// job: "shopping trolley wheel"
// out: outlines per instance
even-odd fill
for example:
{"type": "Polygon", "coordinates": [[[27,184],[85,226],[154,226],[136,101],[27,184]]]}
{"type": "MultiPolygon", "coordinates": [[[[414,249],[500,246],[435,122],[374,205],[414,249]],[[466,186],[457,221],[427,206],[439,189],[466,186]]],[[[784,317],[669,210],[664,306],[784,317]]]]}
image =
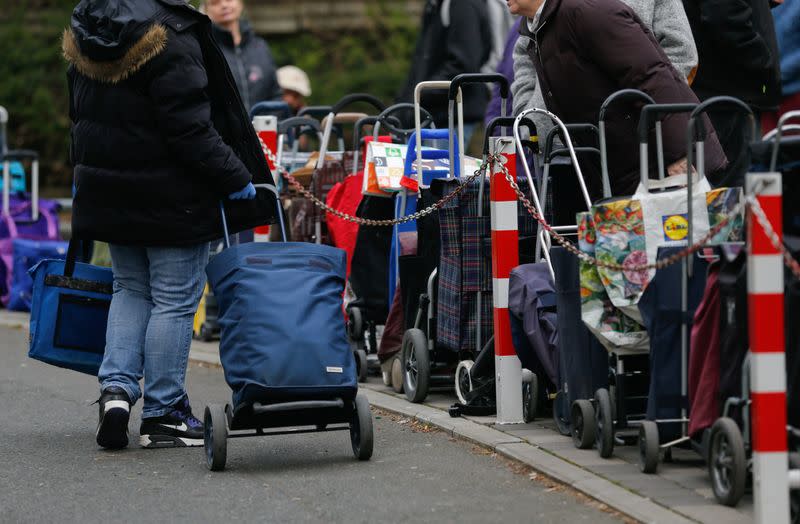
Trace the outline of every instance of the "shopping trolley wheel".
{"type": "Polygon", "coordinates": [[[655,473],[658,467],[659,455],[659,434],[657,424],[653,421],[646,420],[641,423],[639,430],[638,444],[639,450],[639,466],[641,471],[648,474],[655,473]]]}
{"type": "Polygon", "coordinates": [[[215,404],[206,406],[204,416],[204,444],[206,459],[206,463],[209,470],[214,471],[220,471],[224,469],[226,463],[227,451],[227,415],[224,407],[220,405],[215,404]]]}
{"type": "Polygon", "coordinates": [[[560,434],[564,436],[571,436],[570,422],[568,418],[569,409],[568,408],[566,395],[562,390],[558,390],[555,395],[552,406],[553,419],[560,434]]]}
{"type": "Polygon", "coordinates": [[[474,360],[463,360],[458,363],[455,374],[455,389],[456,395],[460,403],[466,405],[468,402],[466,395],[473,390],[470,372],[474,364],[474,360]]]}
{"type": "Polygon", "coordinates": [[[213,334],[212,331],[205,322],[200,325],[199,330],[199,339],[205,342],[211,342],[213,338],[213,334]]]}
{"type": "Polygon", "coordinates": [[[372,416],[368,400],[363,395],[357,395],[354,402],[354,408],[350,425],[350,430],[351,442],[354,455],[358,460],[365,461],[370,459],[373,453],[374,440],[372,416]]]}
{"type": "Polygon", "coordinates": [[[601,388],[596,391],[595,398],[596,439],[595,443],[599,454],[603,458],[608,458],[612,455],[614,447],[614,425],[612,416],[613,412],[610,395],[608,389],[601,388]]]}
{"type": "Polygon", "coordinates": [[[388,387],[392,386],[392,375],[391,371],[382,371],[381,374],[382,379],[384,386],[388,387]]]}
{"type": "Polygon", "coordinates": [[[426,397],[428,393],[430,377],[430,359],[426,335],[419,329],[410,329],[405,332],[403,339],[402,350],[403,385],[407,400],[416,403],[422,402],[426,397]]]}
{"type": "Polygon", "coordinates": [[[362,349],[354,350],[354,355],[356,362],[357,376],[359,382],[366,382],[367,378],[368,367],[367,356],[366,351],[362,349]]]}
{"type": "Polygon", "coordinates": [[[347,328],[350,339],[354,342],[362,342],[364,331],[363,317],[359,307],[352,307],[348,309],[348,319],[347,328]]]}
{"type": "Polygon", "coordinates": [[[594,444],[596,430],[594,409],[590,401],[585,399],[580,399],[573,402],[571,410],[571,414],[572,436],[575,447],[579,449],[588,449],[594,444]]]}
{"type": "Polygon", "coordinates": [[[709,453],[709,472],[715,497],[719,503],[728,506],[735,506],[743,495],[745,489],[747,473],[747,459],[741,431],[733,419],[726,417],[722,417],[715,422],[711,430],[709,453]]]}
{"type": "Polygon", "coordinates": [[[393,358],[391,370],[391,383],[393,390],[397,393],[404,393],[404,376],[400,355],[393,358]]]}
{"type": "Polygon", "coordinates": [[[529,423],[535,420],[537,414],[539,399],[539,387],[538,376],[534,373],[524,368],[523,373],[522,391],[523,399],[523,418],[524,422],[529,423]]]}

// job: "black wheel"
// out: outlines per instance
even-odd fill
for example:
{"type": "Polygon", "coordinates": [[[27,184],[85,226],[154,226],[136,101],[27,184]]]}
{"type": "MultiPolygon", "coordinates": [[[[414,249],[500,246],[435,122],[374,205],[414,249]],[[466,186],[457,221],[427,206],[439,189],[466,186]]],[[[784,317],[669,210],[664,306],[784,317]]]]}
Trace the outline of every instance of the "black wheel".
{"type": "Polygon", "coordinates": [[[603,458],[608,458],[612,455],[614,447],[614,422],[612,417],[613,411],[610,395],[608,390],[604,388],[596,390],[595,399],[596,439],[595,444],[599,454],[603,458]]]}
{"type": "Polygon", "coordinates": [[[423,401],[428,394],[430,375],[430,359],[426,336],[420,329],[409,329],[404,335],[402,347],[402,353],[403,385],[406,397],[411,402],[418,403],[423,401]]]}
{"type": "Polygon", "coordinates": [[[469,404],[466,395],[473,390],[470,372],[475,362],[471,360],[461,360],[456,368],[455,377],[455,390],[457,398],[462,405],[469,404]]]}
{"type": "Polygon", "coordinates": [[[370,459],[373,453],[374,440],[373,435],[373,422],[369,404],[365,396],[357,395],[354,404],[354,409],[350,426],[350,433],[353,452],[356,458],[363,461],[370,459]]]}
{"type": "Polygon", "coordinates": [[[645,419],[641,424],[639,431],[638,443],[639,451],[639,466],[641,471],[648,474],[655,473],[658,467],[659,455],[659,435],[657,423],[645,419]]]}
{"type": "Polygon", "coordinates": [[[567,436],[571,436],[570,422],[568,415],[568,409],[566,395],[562,390],[558,390],[555,396],[552,407],[553,417],[557,428],[560,434],[567,436]]]}
{"type": "Polygon", "coordinates": [[[744,444],[741,432],[735,421],[730,418],[724,417],[717,420],[712,427],[709,448],[709,472],[715,497],[720,504],[733,507],[739,502],[744,492],[747,478],[747,462],[744,444]]]}
{"type": "Polygon", "coordinates": [[[224,469],[227,456],[227,418],[224,407],[220,405],[210,405],[205,408],[204,419],[204,443],[207,467],[212,471],[220,471],[224,469]]]}
{"type": "Polygon", "coordinates": [[[207,323],[203,322],[200,326],[199,331],[199,337],[202,341],[207,342],[211,342],[213,338],[212,330],[208,327],[207,323]]]}
{"type": "Polygon", "coordinates": [[[523,419],[526,424],[534,421],[537,414],[539,399],[539,389],[538,376],[532,372],[528,375],[524,373],[523,378],[522,390],[523,398],[523,419]]]}
{"type": "Polygon", "coordinates": [[[580,399],[573,402],[571,410],[571,432],[574,445],[579,449],[589,449],[594,443],[596,430],[594,409],[590,401],[585,399],[580,399]]]}
{"type": "Polygon", "coordinates": [[[403,368],[401,360],[401,355],[397,355],[392,362],[390,380],[391,378],[391,385],[393,389],[396,393],[404,393],[404,377],[403,368]]]}
{"type": "Polygon", "coordinates": [[[363,317],[359,307],[353,307],[348,309],[348,334],[352,342],[363,342],[364,330],[363,317]]]}
{"type": "Polygon", "coordinates": [[[356,362],[357,376],[359,382],[366,382],[367,378],[368,367],[367,356],[366,351],[362,349],[354,350],[354,355],[356,362]]]}

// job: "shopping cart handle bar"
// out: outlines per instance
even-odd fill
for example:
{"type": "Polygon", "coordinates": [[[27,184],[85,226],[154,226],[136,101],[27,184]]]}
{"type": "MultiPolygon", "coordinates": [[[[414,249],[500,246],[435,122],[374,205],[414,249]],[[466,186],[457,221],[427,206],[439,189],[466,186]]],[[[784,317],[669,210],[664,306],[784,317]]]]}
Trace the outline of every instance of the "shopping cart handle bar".
{"type": "Polygon", "coordinates": [[[500,87],[500,96],[504,99],[508,99],[509,93],[509,84],[508,80],[504,75],[497,73],[484,74],[476,73],[465,73],[456,76],[452,81],[449,87],[448,96],[448,100],[456,100],[459,90],[462,85],[480,83],[497,83],[500,87]]]}
{"type": "MultiPolygon", "coordinates": [[[[561,136],[561,129],[555,125],[548,133],[545,139],[545,145],[543,151],[544,156],[546,160],[552,150],[556,136],[561,136]]],[[[598,134],[598,127],[589,123],[575,123],[573,124],[564,124],[569,133],[589,131],[598,134]]]]}
{"type": "Polygon", "coordinates": [[[349,105],[357,103],[365,103],[374,107],[379,112],[386,110],[386,105],[381,100],[374,96],[366,93],[354,93],[345,96],[341,99],[331,108],[330,112],[336,114],[349,105]]]}
{"type": "MultiPolygon", "coordinates": [[[[515,117],[501,117],[494,117],[489,123],[486,129],[484,138],[483,151],[484,154],[488,154],[489,148],[489,140],[490,138],[498,127],[513,127],[515,117]]],[[[521,127],[523,125],[527,127],[529,131],[529,136],[535,136],[537,131],[534,122],[529,117],[524,117],[520,123],[521,127]]]]}
{"type": "Polygon", "coordinates": [[[38,160],[39,157],[38,152],[31,150],[9,150],[4,154],[0,156],[1,161],[9,161],[32,160],[38,160]]]}
{"type": "Polygon", "coordinates": [[[319,133],[321,130],[319,121],[315,119],[307,117],[301,117],[299,116],[286,119],[278,123],[278,134],[286,134],[291,130],[295,128],[308,127],[319,133]]]}
{"type": "Polygon", "coordinates": [[[612,94],[604,101],[600,109],[599,116],[599,121],[602,122],[605,120],[605,115],[610,105],[616,101],[626,99],[638,99],[648,104],[655,104],[654,99],[650,96],[642,91],[635,89],[623,89],[612,94]]]}
{"type": "Polygon", "coordinates": [[[676,103],[674,104],[650,104],[645,106],[642,110],[641,116],[639,121],[638,132],[639,144],[648,144],[649,132],[651,121],[659,120],[665,116],[670,114],[689,113],[693,111],[698,105],[693,103],[676,103]]]}

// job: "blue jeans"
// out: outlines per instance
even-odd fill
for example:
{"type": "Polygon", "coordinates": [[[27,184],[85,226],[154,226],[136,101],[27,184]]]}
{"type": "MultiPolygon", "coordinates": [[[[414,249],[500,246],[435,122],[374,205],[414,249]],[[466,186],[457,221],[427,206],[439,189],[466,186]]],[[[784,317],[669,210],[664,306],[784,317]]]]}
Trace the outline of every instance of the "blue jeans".
{"type": "Polygon", "coordinates": [[[144,400],[142,418],[157,417],[169,412],[169,407],[185,395],[184,384],[193,327],[193,318],[205,285],[205,269],[209,254],[209,244],[186,247],[144,247],[109,245],[114,275],[113,296],[109,313],[105,354],[98,376],[102,389],[117,385],[125,390],[133,403],[143,395],[138,382],[144,377],[144,400]]]}

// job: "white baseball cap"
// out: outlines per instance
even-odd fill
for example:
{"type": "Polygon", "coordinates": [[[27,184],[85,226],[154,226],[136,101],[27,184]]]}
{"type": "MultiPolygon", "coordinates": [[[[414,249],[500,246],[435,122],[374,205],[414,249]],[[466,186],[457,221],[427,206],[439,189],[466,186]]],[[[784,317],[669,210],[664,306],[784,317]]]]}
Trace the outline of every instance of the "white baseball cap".
{"type": "Polygon", "coordinates": [[[295,66],[289,65],[279,68],[276,73],[279,85],[283,89],[294,91],[305,97],[310,96],[312,91],[311,91],[309,79],[306,73],[301,69],[295,66]]]}

